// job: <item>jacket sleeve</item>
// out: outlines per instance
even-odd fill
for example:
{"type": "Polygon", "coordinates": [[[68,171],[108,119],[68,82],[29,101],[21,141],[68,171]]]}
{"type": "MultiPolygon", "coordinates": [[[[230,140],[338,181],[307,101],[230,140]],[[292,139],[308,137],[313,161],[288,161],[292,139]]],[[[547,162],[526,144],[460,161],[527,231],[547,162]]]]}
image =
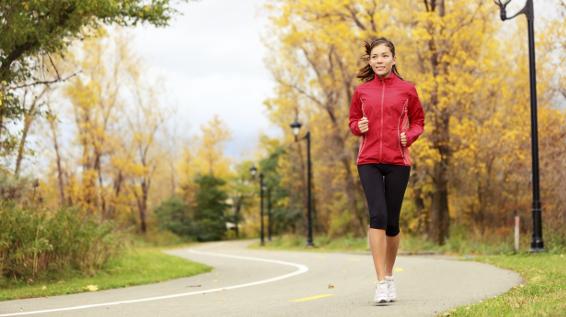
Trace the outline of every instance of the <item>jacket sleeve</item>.
{"type": "Polygon", "coordinates": [[[407,139],[407,147],[409,147],[413,142],[417,140],[419,136],[423,133],[424,129],[424,112],[420,101],[415,87],[413,86],[409,94],[408,112],[409,120],[409,128],[406,133],[407,139]]]}
{"type": "Polygon", "coordinates": [[[359,96],[358,91],[359,90],[355,89],[351,102],[349,116],[349,126],[352,133],[357,136],[361,136],[363,134],[360,130],[358,126],[358,124],[359,120],[363,117],[363,113],[361,108],[361,104],[359,96]]]}

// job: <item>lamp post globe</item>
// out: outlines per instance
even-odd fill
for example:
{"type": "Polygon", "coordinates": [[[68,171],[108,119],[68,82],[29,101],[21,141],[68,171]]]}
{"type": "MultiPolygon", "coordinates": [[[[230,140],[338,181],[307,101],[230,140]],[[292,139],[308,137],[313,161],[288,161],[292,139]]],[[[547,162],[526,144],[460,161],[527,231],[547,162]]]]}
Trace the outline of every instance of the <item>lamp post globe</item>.
{"type": "Polygon", "coordinates": [[[252,167],[250,167],[249,171],[252,177],[255,177],[257,173],[257,168],[254,164],[252,167]]]}
{"type": "Polygon", "coordinates": [[[300,130],[300,129],[302,126],[302,125],[296,118],[295,121],[292,123],[290,125],[291,128],[294,136],[295,136],[295,140],[297,140],[300,130]]]}

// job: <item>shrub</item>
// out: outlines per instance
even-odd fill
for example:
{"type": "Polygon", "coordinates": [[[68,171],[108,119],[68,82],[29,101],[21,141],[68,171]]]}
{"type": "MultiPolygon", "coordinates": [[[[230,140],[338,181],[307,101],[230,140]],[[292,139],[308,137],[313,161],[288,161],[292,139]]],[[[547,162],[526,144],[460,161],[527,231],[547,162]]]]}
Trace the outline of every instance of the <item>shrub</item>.
{"type": "Polygon", "coordinates": [[[191,224],[189,212],[189,205],[180,197],[174,196],[162,202],[154,211],[159,227],[162,229],[168,230],[180,236],[189,236],[191,233],[191,224]]]}
{"type": "Polygon", "coordinates": [[[115,254],[123,247],[124,243],[111,222],[101,223],[92,216],[85,214],[74,208],[67,208],[58,210],[50,214],[45,210],[20,207],[13,203],[2,202],[0,206],[0,272],[2,277],[30,281],[47,274],[63,272],[69,270],[77,270],[85,274],[93,274],[104,266],[110,257],[115,254]]]}

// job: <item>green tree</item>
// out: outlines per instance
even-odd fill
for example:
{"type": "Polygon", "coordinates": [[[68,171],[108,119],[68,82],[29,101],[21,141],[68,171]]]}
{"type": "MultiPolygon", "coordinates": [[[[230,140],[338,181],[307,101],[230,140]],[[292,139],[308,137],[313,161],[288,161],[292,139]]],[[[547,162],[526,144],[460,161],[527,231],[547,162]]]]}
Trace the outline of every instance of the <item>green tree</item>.
{"type": "Polygon", "coordinates": [[[227,207],[226,201],[228,196],[223,187],[226,182],[211,175],[201,175],[196,178],[195,182],[197,185],[197,191],[195,199],[195,204],[194,219],[195,225],[193,233],[198,241],[209,241],[222,239],[226,230],[225,219],[225,215],[227,207]]]}
{"type": "Polygon", "coordinates": [[[256,205],[252,198],[255,196],[257,187],[256,186],[256,182],[252,180],[249,169],[253,166],[253,161],[246,160],[235,165],[235,172],[228,180],[228,191],[232,206],[231,210],[228,213],[227,219],[234,224],[234,234],[236,238],[240,237],[240,225],[246,221],[247,217],[244,216],[244,212],[256,206],[256,205]]]}
{"type": "Polygon", "coordinates": [[[168,230],[180,236],[190,236],[191,232],[191,221],[189,211],[189,205],[181,198],[177,196],[173,196],[161,203],[154,211],[159,227],[162,229],[168,230]]]}
{"type": "Polygon", "coordinates": [[[270,218],[272,234],[278,234],[290,231],[296,234],[296,229],[302,226],[306,228],[305,215],[306,204],[296,204],[290,203],[288,190],[282,185],[282,177],[279,171],[279,166],[281,157],[287,154],[283,146],[276,140],[271,140],[264,136],[261,141],[268,151],[268,156],[260,161],[259,165],[261,170],[265,177],[266,195],[265,209],[266,217],[270,218]]]}

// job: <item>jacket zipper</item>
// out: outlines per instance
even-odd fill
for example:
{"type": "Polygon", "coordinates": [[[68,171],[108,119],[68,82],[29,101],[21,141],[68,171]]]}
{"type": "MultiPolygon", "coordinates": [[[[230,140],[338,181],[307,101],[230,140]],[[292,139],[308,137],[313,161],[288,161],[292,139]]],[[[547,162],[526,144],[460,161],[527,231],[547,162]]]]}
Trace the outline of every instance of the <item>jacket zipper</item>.
{"type": "Polygon", "coordinates": [[[382,155],[383,131],[383,106],[384,102],[385,86],[385,82],[386,81],[382,80],[382,89],[381,108],[381,115],[380,134],[380,149],[379,160],[381,163],[382,159],[382,155]]]}

